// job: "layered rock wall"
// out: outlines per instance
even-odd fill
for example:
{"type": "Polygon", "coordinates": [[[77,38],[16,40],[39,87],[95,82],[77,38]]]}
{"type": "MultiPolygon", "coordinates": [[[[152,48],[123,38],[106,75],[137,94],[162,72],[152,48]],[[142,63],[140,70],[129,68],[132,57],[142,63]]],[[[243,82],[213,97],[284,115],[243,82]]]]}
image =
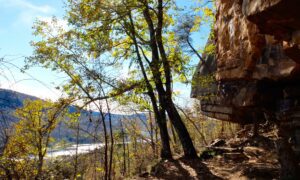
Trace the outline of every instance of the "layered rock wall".
{"type": "MultiPolygon", "coordinates": [[[[287,35],[281,34],[274,30],[272,22],[277,22],[274,20],[267,20],[271,14],[267,17],[262,18],[258,13],[267,9],[266,4],[271,6],[279,1],[267,1],[270,3],[262,3],[265,1],[252,1],[248,0],[244,1],[236,0],[223,0],[216,3],[217,10],[216,21],[215,27],[217,55],[216,57],[218,68],[216,79],[219,80],[248,79],[253,80],[251,79],[259,80],[265,78],[275,80],[290,76],[293,71],[296,67],[296,63],[283,52],[283,42],[280,38],[284,38],[288,39],[287,35]],[[267,34],[265,29],[271,29],[267,34]],[[276,35],[271,34],[274,31],[276,35]]],[[[281,22],[284,20],[277,20],[281,22]]],[[[295,32],[289,32],[293,34],[295,32]]]]}
{"type": "Polygon", "coordinates": [[[194,77],[192,96],[200,99],[201,108],[202,112],[208,116],[223,120],[244,124],[271,121],[275,122],[279,128],[280,144],[279,142],[280,160],[283,168],[282,177],[293,177],[297,171],[300,154],[300,8],[300,0],[216,0],[216,6],[215,41],[216,49],[214,60],[217,65],[215,73],[215,80],[212,84],[211,89],[202,86],[202,83],[198,81],[200,76],[207,75],[204,71],[198,70],[194,77]],[[293,153],[299,154],[297,159],[293,153]]]}
{"type": "MultiPolygon", "coordinates": [[[[218,0],[216,3],[216,12],[215,34],[216,52],[214,58],[217,65],[215,76],[216,82],[212,83],[211,94],[215,95],[208,98],[202,99],[200,98],[208,94],[209,88],[202,86],[201,77],[208,74],[199,68],[194,77],[195,80],[192,91],[192,97],[197,97],[202,100],[201,104],[203,112],[210,116],[225,120],[243,123],[250,123],[253,118],[251,113],[244,113],[259,108],[266,109],[266,111],[277,112],[282,106],[279,101],[284,100],[283,91],[285,87],[296,86],[299,79],[300,65],[300,35],[300,15],[297,11],[300,6],[300,1],[296,0],[218,0]],[[272,98],[276,95],[277,99],[272,98]]],[[[257,112],[258,116],[262,116],[262,112],[257,112]]]]}

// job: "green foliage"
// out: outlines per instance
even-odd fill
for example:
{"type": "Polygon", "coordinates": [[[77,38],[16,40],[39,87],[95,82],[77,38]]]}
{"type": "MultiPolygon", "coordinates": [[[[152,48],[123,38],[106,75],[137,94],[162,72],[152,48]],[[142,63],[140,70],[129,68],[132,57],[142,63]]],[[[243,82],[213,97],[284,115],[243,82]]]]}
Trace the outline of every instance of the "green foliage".
{"type": "MultiPolygon", "coordinates": [[[[208,117],[201,114],[201,106],[198,100],[195,100],[195,102],[192,102],[193,106],[192,108],[180,108],[181,110],[180,112],[187,127],[191,136],[191,137],[195,143],[195,146],[198,148],[199,152],[200,152],[206,149],[205,147],[209,145],[209,143],[218,138],[223,138],[225,139],[230,138],[235,136],[235,134],[239,129],[239,125],[234,123],[221,121],[219,120],[208,117]]],[[[214,155],[210,153],[209,153],[208,155],[214,155]]]]}
{"type": "Polygon", "coordinates": [[[198,85],[200,85],[200,87],[205,88],[210,88],[212,84],[216,82],[215,75],[214,73],[206,75],[202,75],[196,78],[198,79],[196,80],[198,85]]]}
{"type": "MultiPolygon", "coordinates": [[[[153,73],[149,64],[145,58],[151,60],[151,51],[149,41],[150,34],[147,22],[143,15],[145,6],[144,1],[131,0],[121,1],[95,1],[87,0],[75,1],[69,0],[67,3],[67,13],[66,18],[69,23],[68,28],[61,27],[55,17],[51,22],[37,21],[34,26],[35,35],[41,37],[37,42],[31,42],[34,49],[34,56],[28,58],[27,66],[38,63],[46,68],[48,68],[66,73],[70,79],[62,88],[68,95],[83,99],[88,98],[94,98],[99,96],[99,86],[105,86],[106,94],[112,95],[116,91],[120,92],[125,89],[124,84],[120,79],[121,75],[118,70],[129,66],[125,84],[135,81],[143,82],[144,78],[141,73],[140,67],[137,61],[137,56],[132,35],[132,31],[134,27],[140,51],[145,55],[143,62],[149,79],[153,80],[153,73]],[[130,17],[133,18],[133,24],[130,24],[130,17]]],[[[191,58],[183,52],[174,33],[171,29],[175,22],[175,15],[177,12],[174,1],[169,0],[164,3],[163,18],[163,35],[162,39],[166,50],[166,54],[174,77],[173,80],[188,83],[193,69],[189,66],[191,58]]],[[[143,84],[139,84],[130,95],[138,96],[148,91],[143,84]]],[[[150,15],[153,21],[154,26],[157,26],[157,19],[155,11],[150,10],[150,15]]],[[[161,81],[165,82],[164,73],[164,68],[160,62],[161,81]]],[[[156,2],[154,1],[148,1],[146,6],[156,8],[156,2]]],[[[127,98],[127,100],[136,103],[137,98],[127,98]]],[[[200,18],[196,18],[195,24],[200,23],[200,18]]],[[[147,106],[140,109],[148,108],[147,106]]],[[[194,31],[198,31],[197,27],[194,31]]],[[[144,102],[141,106],[145,106],[144,102]]]]}
{"type": "Polygon", "coordinates": [[[215,157],[216,153],[216,152],[212,150],[205,150],[203,151],[202,151],[199,157],[201,160],[205,160],[213,158],[214,155],[215,157]]]}
{"type": "MultiPolygon", "coordinates": [[[[171,73],[171,85],[175,82],[189,83],[193,68],[190,66],[192,58],[182,44],[182,40],[191,40],[191,35],[202,30],[200,25],[213,22],[214,7],[194,9],[195,13],[188,23],[182,26],[185,31],[180,38],[172,28],[180,21],[177,15],[181,12],[176,8],[174,0],[164,1],[162,32],[162,43],[165,50],[166,58],[165,62],[160,51],[157,61],[153,60],[153,52],[150,41],[149,21],[144,17],[145,9],[149,7],[149,13],[154,27],[159,33],[158,26],[157,1],[126,0],[122,1],[114,0],[95,1],[91,0],[67,0],[66,19],[69,23],[67,27],[61,26],[58,19],[54,18],[51,22],[37,21],[34,26],[34,33],[39,39],[33,42],[34,54],[27,59],[27,67],[37,64],[55,71],[63,72],[68,78],[63,85],[56,88],[63,91],[74,100],[78,100],[85,105],[97,100],[113,97],[119,104],[131,108],[136,111],[154,111],[148,95],[150,90],[154,89],[155,98],[158,99],[157,82],[161,81],[165,90],[168,79],[167,74],[169,69],[171,73]],[[141,70],[144,66],[145,76],[141,70]],[[147,77],[150,84],[145,83],[147,77]],[[170,68],[165,66],[166,61],[170,68]]],[[[24,108],[17,111],[17,116],[22,120],[16,126],[16,140],[11,140],[7,150],[7,155],[23,159],[20,163],[14,162],[16,167],[27,163],[26,158],[36,168],[36,163],[27,156],[37,156],[38,152],[46,153],[48,145],[52,141],[50,134],[62,117],[54,112],[60,106],[53,103],[40,101],[33,103],[27,102],[24,108]],[[14,149],[18,142],[18,149],[14,149]],[[37,139],[39,134],[44,135],[37,139]],[[26,142],[22,137],[26,137],[26,142]]],[[[113,173],[116,177],[129,176],[146,170],[149,162],[157,161],[158,151],[161,145],[157,137],[158,131],[156,125],[151,124],[151,128],[147,126],[147,130],[150,132],[152,139],[145,135],[140,124],[132,120],[124,122],[124,132],[115,132],[114,138],[117,143],[113,156],[113,173]],[[126,151],[123,155],[123,147],[119,144],[125,136],[131,143],[126,145],[126,151]],[[128,174],[124,174],[123,160],[126,160],[128,174]]],[[[103,177],[104,172],[103,157],[103,148],[92,153],[79,156],[79,166],[76,177],[86,179],[97,177],[103,177]]],[[[74,177],[73,165],[75,161],[73,156],[62,162],[49,163],[49,173],[58,178],[70,178],[74,177]]],[[[68,121],[67,125],[72,128],[79,126],[80,113],[66,114],[68,121]]],[[[184,119],[193,138],[197,139],[199,131],[194,131],[193,127],[198,126],[197,121],[184,119]]],[[[203,87],[207,87],[214,82],[214,74],[203,76],[199,81],[203,87]]],[[[208,54],[213,52],[215,48],[212,44],[203,51],[208,54]]],[[[212,136],[206,133],[208,128],[203,124],[203,131],[205,138],[212,136]]],[[[34,175],[38,172],[34,169],[27,171],[34,175]]],[[[94,135],[104,138],[102,133],[94,135]]],[[[174,149],[179,146],[174,143],[174,149]]],[[[194,50],[199,53],[199,49],[194,50]]]]}
{"type": "Polygon", "coordinates": [[[215,48],[216,48],[214,43],[209,43],[211,44],[207,44],[204,50],[204,53],[208,55],[212,55],[215,54],[215,48]]]}
{"type": "Polygon", "coordinates": [[[20,178],[29,179],[38,175],[38,160],[42,161],[46,154],[49,144],[55,140],[51,137],[51,133],[54,129],[59,121],[63,118],[65,111],[66,104],[62,101],[57,103],[53,103],[49,101],[35,100],[26,100],[24,103],[24,107],[17,109],[15,113],[16,117],[20,120],[14,125],[14,131],[10,137],[0,161],[1,165],[7,168],[8,172],[20,178]]]}

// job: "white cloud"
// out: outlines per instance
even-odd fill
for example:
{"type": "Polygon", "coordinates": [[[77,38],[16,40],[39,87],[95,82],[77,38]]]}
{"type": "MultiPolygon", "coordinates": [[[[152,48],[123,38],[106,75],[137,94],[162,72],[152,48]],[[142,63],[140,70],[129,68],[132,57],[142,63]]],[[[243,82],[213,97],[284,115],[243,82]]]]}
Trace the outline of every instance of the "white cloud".
{"type": "Polygon", "coordinates": [[[36,5],[26,0],[0,0],[0,3],[6,6],[11,7],[17,7],[25,10],[30,11],[41,13],[52,13],[56,10],[55,9],[48,5],[36,5]]]}
{"type": "MultiPolygon", "coordinates": [[[[49,26],[49,28],[53,31],[57,31],[59,29],[63,30],[67,30],[71,27],[68,26],[68,21],[64,19],[59,18],[55,18],[47,16],[41,16],[37,17],[38,20],[46,22],[49,26]]],[[[57,32],[53,34],[59,33],[57,32]]]]}
{"type": "Polygon", "coordinates": [[[9,89],[15,91],[30,95],[43,99],[51,99],[52,101],[56,101],[61,95],[57,92],[55,92],[55,89],[51,89],[51,90],[46,88],[40,87],[36,88],[38,87],[33,88],[25,84],[19,83],[15,84],[1,84],[1,88],[5,89],[9,89]]]}
{"type": "MultiPolygon", "coordinates": [[[[52,81],[50,80],[45,77],[43,77],[47,79],[47,81],[42,81],[42,77],[38,78],[38,76],[32,72],[22,73],[21,73],[19,68],[17,66],[9,64],[10,63],[3,63],[1,67],[0,68],[0,88],[9,89],[19,92],[20,92],[34,96],[44,99],[46,99],[57,100],[62,94],[59,90],[55,89],[55,85],[48,82],[48,81],[52,81]]],[[[44,75],[47,75],[48,71],[44,71],[44,75]]]]}
{"type": "Polygon", "coordinates": [[[55,89],[51,87],[46,87],[38,82],[35,82],[32,80],[23,79],[25,80],[20,80],[14,83],[10,82],[3,82],[1,83],[0,88],[7,89],[8,89],[19,92],[37,97],[43,99],[50,99],[54,101],[58,99],[58,98],[62,96],[62,93],[55,89]]]}
{"type": "Polygon", "coordinates": [[[13,25],[16,27],[17,27],[21,24],[28,25],[28,26],[33,24],[33,23],[35,19],[35,14],[31,12],[25,11],[20,13],[18,18],[17,21],[15,21],[13,25]]]}
{"type": "Polygon", "coordinates": [[[17,19],[12,23],[13,27],[18,27],[18,28],[22,25],[27,27],[30,28],[37,17],[49,16],[54,14],[56,10],[54,8],[47,4],[37,5],[33,3],[28,0],[0,0],[0,5],[1,3],[2,8],[5,8],[18,11],[17,12],[17,19]]]}

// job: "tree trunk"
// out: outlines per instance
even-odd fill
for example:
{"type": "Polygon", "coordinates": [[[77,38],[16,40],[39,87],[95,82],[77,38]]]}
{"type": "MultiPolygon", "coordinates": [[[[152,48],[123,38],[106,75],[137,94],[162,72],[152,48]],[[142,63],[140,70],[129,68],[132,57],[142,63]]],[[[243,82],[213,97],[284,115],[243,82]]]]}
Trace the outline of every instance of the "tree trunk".
{"type": "Polygon", "coordinates": [[[38,146],[38,155],[37,174],[35,178],[36,180],[40,180],[43,178],[41,177],[43,172],[42,173],[43,163],[43,154],[42,141],[43,141],[42,139],[43,135],[42,137],[42,133],[41,131],[37,132],[39,133],[38,146]]]}
{"type": "Polygon", "coordinates": [[[39,152],[38,159],[38,164],[37,171],[37,175],[35,179],[37,180],[41,180],[42,178],[43,169],[42,171],[43,165],[43,155],[40,153],[39,152]]]}
{"type": "MultiPolygon", "coordinates": [[[[109,121],[110,135],[110,154],[109,165],[108,178],[111,179],[111,174],[113,170],[112,166],[113,162],[114,144],[114,140],[112,126],[112,120],[111,115],[108,105],[107,103],[108,110],[109,121]]],[[[107,102],[108,103],[107,101],[106,99],[106,104],[107,102]]]]}
{"type": "MultiPolygon", "coordinates": [[[[155,130],[154,128],[155,134],[155,143],[157,146],[158,142],[158,128],[156,123],[155,126],[155,130]]],[[[154,149],[156,150],[155,153],[157,156],[158,154],[158,148],[154,149]]]]}
{"type": "Polygon", "coordinates": [[[178,135],[183,148],[185,158],[196,158],[198,157],[191,138],[177,110],[174,105],[172,100],[168,99],[170,100],[166,101],[167,104],[166,109],[168,113],[168,115],[178,135]]]}
{"type": "Polygon", "coordinates": [[[167,129],[166,120],[165,109],[159,110],[153,88],[152,87],[146,73],[139,50],[135,35],[135,31],[133,21],[130,13],[129,17],[132,28],[131,32],[134,43],[138,61],[144,78],[147,86],[148,94],[150,98],[154,112],[156,120],[160,130],[160,134],[162,142],[161,158],[164,159],[172,159],[172,155],[169,142],[169,137],[167,129]]]}
{"type": "Polygon", "coordinates": [[[76,148],[75,155],[74,170],[74,179],[76,179],[78,171],[78,153],[79,137],[79,132],[80,124],[78,119],[76,126],[76,148]]]}
{"type": "MultiPolygon", "coordinates": [[[[127,144],[127,160],[128,166],[127,164],[128,171],[128,173],[129,177],[131,172],[130,171],[130,148],[129,150],[130,147],[128,142],[127,144]]],[[[127,137],[126,140],[128,141],[127,137]]]]}
{"type": "Polygon", "coordinates": [[[101,118],[103,126],[104,134],[105,141],[104,148],[104,179],[107,180],[108,178],[108,141],[107,130],[105,121],[105,117],[102,111],[102,109],[99,109],[100,111],[101,118]]]}
{"type": "Polygon", "coordinates": [[[151,146],[153,153],[153,154],[156,158],[156,148],[154,140],[154,131],[152,119],[151,111],[149,111],[149,119],[150,133],[151,146]]]}
{"type": "Polygon", "coordinates": [[[123,153],[123,170],[122,175],[125,176],[126,174],[126,170],[127,172],[126,167],[126,149],[125,138],[125,134],[123,126],[122,120],[120,120],[121,129],[122,139],[123,153]]]}
{"type": "Polygon", "coordinates": [[[160,154],[162,159],[172,159],[172,155],[171,153],[169,137],[168,132],[166,120],[166,116],[165,111],[166,110],[162,109],[160,111],[161,120],[158,123],[158,124],[160,131],[160,135],[162,139],[165,139],[162,142],[162,147],[161,152],[160,154]]]}
{"type": "Polygon", "coordinates": [[[177,140],[175,132],[174,127],[171,122],[170,124],[170,128],[172,133],[173,139],[175,146],[177,145],[177,140]]]}
{"type": "Polygon", "coordinates": [[[5,169],[5,173],[7,180],[13,180],[12,175],[10,171],[11,170],[5,169]]]}
{"type": "Polygon", "coordinates": [[[172,78],[169,64],[167,60],[167,57],[164,51],[161,33],[162,32],[163,10],[162,0],[159,0],[158,9],[158,26],[155,31],[154,25],[149,11],[149,7],[147,5],[143,12],[146,22],[147,22],[150,35],[150,45],[152,53],[152,60],[151,69],[156,87],[159,97],[159,102],[162,108],[166,110],[170,119],[176,130],[182,145],[184,152],[186,158],[193,158],[197,157],[197,154],[189,134],[173,102],[172,97],[172,90],[171,88],[172,78]],[[161,76],[160,69],[159,52],[161,53],[162,59],[165,75],[161,76]],[[164,88],[162,78],[163,76],[166,82],[166,91],[164,88]]]}

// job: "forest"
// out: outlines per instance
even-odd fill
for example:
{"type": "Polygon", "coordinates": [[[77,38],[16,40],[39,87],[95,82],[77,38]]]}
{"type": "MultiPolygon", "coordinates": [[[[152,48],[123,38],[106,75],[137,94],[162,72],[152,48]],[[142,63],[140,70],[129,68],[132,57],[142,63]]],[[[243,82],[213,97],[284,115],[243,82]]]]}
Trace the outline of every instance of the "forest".
{"type": "Polygon", "coordinates": [[[25,8],[21,18],[30,28],[32,35],[26,35],[20,24],[11,27],[20,30],[20,35],[11,33],[8,26],[3,31],[0,18],[0,36],[3,40],[13,50],[0,49],[0,179],[79,179],[216,179],[300,179],[300,125],[299,121],[300,93],[299,79],[300,69],[300,17],[297,10],[300,4],[297,0],[263,0],[259,2],[248,0],[235,0],[229,1],[213,0],[66,0],[53,2],[29,0],[0,0],[0,9],[9,23],[13,19],[7,16],[17,9],[25,8]],[[30,39],[21,50],[27,55],[18,55],[18,43],[25,42],[26,36],[30,39]],[[24,83],[19,89],[12,88],[24,83]],[[42,18],[41,14],[52,15],[42,18]]]}

